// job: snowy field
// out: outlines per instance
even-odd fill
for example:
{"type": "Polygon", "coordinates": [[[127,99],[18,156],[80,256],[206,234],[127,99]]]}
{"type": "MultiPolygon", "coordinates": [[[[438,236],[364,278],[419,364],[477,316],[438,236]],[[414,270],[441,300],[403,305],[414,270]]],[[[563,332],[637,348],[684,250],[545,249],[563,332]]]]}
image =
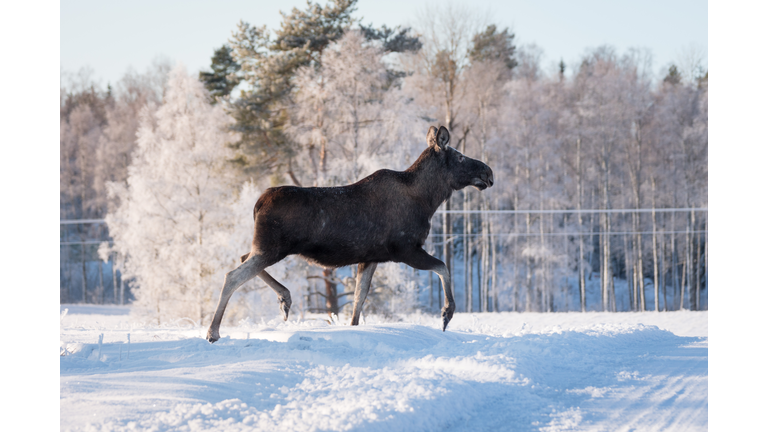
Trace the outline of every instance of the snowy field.
{"type": "Polygon", "coordinates": [[[445,333],[439,331],[439,317],[419,314],[401,317],[400,322],[382,322],[370,316],[362,326],[349,327],[347,317],[329,324],[321,314],[285,322],[276,319],[221,328],[222,339],[212,345],[203,339],[206,329],[184,320],[161,326],[134,322],[127,307],[63,305],[60,326],[60,430],[240,431],[245,430],[286,431],[493,431],[498,430],[521,431],[702,431],[708,428],[708,312],[628,313],[520,313],[456,314],[445,333]]]}

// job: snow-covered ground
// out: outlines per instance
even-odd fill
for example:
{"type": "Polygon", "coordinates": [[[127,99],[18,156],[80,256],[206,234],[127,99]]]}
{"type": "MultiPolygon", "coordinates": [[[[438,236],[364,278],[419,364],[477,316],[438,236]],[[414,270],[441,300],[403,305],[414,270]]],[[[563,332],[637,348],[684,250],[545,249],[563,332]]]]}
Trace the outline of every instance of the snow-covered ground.
{"type": "Polygon", "coordinates": [[[445,333],[440,331],[438,316],[416,314],[402,317],[400,322],[383,322],[372,316],[359,327],[349,327],[347,317],[330,323],[321,314],[285,322],[276,319],[221,328],[222,339],[213,345],[202,339],[206,329],[184,320],[160,326],[133,322],[127,307],[63,305],[60,329],[61,350],[67,355],[60,356],[60,414],[62,430],[230,430],[307,431],[318,430],[401,431],[479,431],[490,430],[551,431],[708,430],[708,312],[626,313],[518,313],[456,314],[445,333]]]}

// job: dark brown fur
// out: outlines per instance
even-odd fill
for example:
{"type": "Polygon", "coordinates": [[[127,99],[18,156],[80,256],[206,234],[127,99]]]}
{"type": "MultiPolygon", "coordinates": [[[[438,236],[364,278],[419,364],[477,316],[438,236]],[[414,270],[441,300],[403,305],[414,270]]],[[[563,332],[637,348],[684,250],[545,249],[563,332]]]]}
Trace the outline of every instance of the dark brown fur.
{"type": "MultiPolygon", "coordinates": [[[[362,263],[401,262],[423,270],[437,270],[444,263],[426,254],[422,248],[430,231],[430,221],[437,208],[455,191],[471,185],[483,190],[493,184],[493,171],[484,163],[464,156],[454,149],[447,146],[450,136],[446,129],[431,127],[427,137],[428,146],[413,165],[404,171],[380,170],[354,184],[339,187],[309,188],[286,186],[267,189],[258,200],[254,209],[255,232],[251,251],[242,257],[242,266],[257,257],[259,271],[250,277],[263,274],[263,269],[278,262],[287,256],[296,254],[325,267],[337,267],[362,263]]],[[[444,310],[444,329],[453,313],[453,299],[450,291],[446,289],[446,306],[450,311],[444,310]]],[[[368,289],[365,285],[360,304],[356,306],[352,324],[357,324],[357,319],[368,289]]],[[[276,290],[281,300],[285,295],[281,284],[276,290]]],[[[290,305],[290,297],[288,293],[288,306],[283,308],[285,318],[290,305]]],[[[219,330],[215,316],[211,327],[219,330]]],[[[226,282],[222,294],[228,290],[226,282]]]]}

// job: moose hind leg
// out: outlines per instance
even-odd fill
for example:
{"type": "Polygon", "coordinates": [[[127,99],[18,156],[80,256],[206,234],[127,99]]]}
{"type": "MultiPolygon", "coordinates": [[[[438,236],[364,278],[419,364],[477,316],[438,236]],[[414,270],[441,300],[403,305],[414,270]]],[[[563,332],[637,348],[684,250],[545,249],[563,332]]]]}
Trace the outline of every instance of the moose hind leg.
{"type": "Polygon", "coordinates": [[[277,293],[280,310],[282,312],[284,321],[287,320],[289,311],[292,304],[291,294],[289,290],[265,271],[263,270],[257,275],[261,279],[277,293]]]}
{"type": "Polygon", "coordinates": [[[455,302],[452,292],[450,274],[446,266],[443,262],[427,253],[427,252],[420,248],[411,251],[403,256],[399,258],[400,261],[416,269],[433,271],[440,277],[445,297],[445,305],[442,310],[442,328],[444,332],[455,311],[455,302]]]}
{"type": "Polygon", "coordinates": [[[377,262],[373,262],[369,263],[358,263],[358,270],[354,298],[353,319],[352,317],[351,325],[355,326],[359,324],[359,318],[371,284],[372,277],[377,266],[377,262]]]}
{"type": "Polygon", "coordinates": [[[227,273],[217,308],[207,333],[206,339],[212,343],[219,339],[219,328],[228,302],[233,294],[240,286],[260,273],[265,268],[267,263],[260,256],[255,256],[243,263],[234,270],[227,273]]]}

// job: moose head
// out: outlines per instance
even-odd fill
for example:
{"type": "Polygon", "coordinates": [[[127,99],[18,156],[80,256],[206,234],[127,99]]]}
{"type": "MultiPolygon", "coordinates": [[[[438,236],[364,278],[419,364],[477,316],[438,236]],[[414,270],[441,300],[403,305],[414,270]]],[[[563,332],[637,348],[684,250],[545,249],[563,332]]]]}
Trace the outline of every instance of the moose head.
{"type": "Polygon", "coordinates": [[[493,173],[490,167],[481,161],[467,157],[457,150],[449,146],[450,138],[450,134],[448,130],[442,126],[438,129],[433,126],[428,129],[427,138],[427,142],[431,150],[437,155],[439,162],[444,168],[447,178],[445,179],[453,190],[459,190],[469,186],[473,186],[481,191],[493,185],[493,173]]]}

